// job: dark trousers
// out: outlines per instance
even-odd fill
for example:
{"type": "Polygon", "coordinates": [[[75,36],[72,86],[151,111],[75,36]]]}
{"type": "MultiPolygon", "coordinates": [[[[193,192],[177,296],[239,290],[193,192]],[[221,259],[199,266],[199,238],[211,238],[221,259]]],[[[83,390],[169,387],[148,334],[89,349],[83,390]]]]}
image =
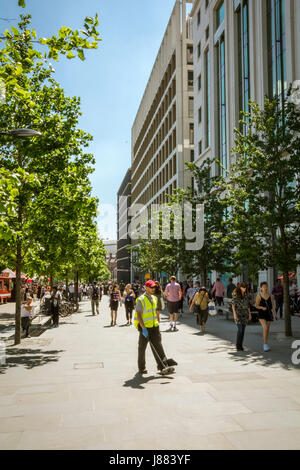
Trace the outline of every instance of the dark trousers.
{"type": "Polygon", "coordinates": [[[277,313],[279,308],[280,312],[280,318],[284,317],[283,316],[283,297],[281,296],[275,296],[276,311],[277,313]]]}
{"type": "Polygon", "coordinates": [[[21,318],[22,330],[26,332],[26,338],[29,334],[30,323],[30,318],[28,317],[23,317],[21,318]]]}
{"type": "MultiPolygon", "coordinates": [[[[159,326],[148,329],[149,338],[155,349],[156,349],[157,353],[155,352],[151,344],[150,345],[152,352],[157,364],[157,367],[160,371],[164,368],[161,362],[166,361],[166,357],[161,341],[161,334],[159,330],[159,326]],[[160,356],[158,358],[157,354],[160,356]]],[[[148,344],[148,338],[145,338],[142,333],[142,329],[139,325],[139,333],[138,356],[138,367],[139,371],[143,371],[146,367],[145,356],[146,349],[148,344]]]]}
{"type": "Polygon", "coordinates": [[[52,303],[51,308],[51,312],[53,323],[53,324],[58,325],[59,323],[59,306],[54,306],[52,303]]]}
{"type": "Polygon", "coordinates": [[[245,331],[246,325],[244,324],[239,324],[241,323],[237,324],[238,331],[237,334],[237,338],[236,345],[237,349],[241,349],[243,347],[243,343],[245,331]]]}
{"type": "Polygon", "coordinates": [[[133,306],[131,305],[127,306],[125,302],[126,317],[127,321],[132,320],[133,306]]]}

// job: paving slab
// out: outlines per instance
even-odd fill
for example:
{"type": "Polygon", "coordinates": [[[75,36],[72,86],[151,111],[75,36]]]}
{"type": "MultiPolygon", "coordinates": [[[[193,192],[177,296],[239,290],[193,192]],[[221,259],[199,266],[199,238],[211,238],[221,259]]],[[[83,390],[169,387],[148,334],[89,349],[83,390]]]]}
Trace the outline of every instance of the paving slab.
{"type": "Polygon", "coordinates": [[[247,350],[243,354],[235,352],[236,325],[222,317],[209,318],[205,335],[199,333],[194,316],[186,312],[178,325],[178,333],[167,333],[168,321],[166,314],[162,314],[161,328],[163,344],[168,357],[173,357],[179,364],[174,375],[163,377],[158,375],[150,347],[146,352],[148,375],[142,377],[137,374],[137,351],[138,335],[133,326],[127,327],[124,306],[118,311],[118,326],[110,328],[110,315],[108,299],[105,295],[100,305],[100,316],[91,316],[90,301],[82,302],[78,313],[63,319],[58,329],[42,328],[38,336],[22,340],[22,344],[16,347],[8,336],[5,340],[6,350],[6,364],[0,367],[0,449],[108,449],[112,450],[141,449],[173,450],[206,449],[212,450],[291,448],[300,449],[300,367],[291,363],[291,346],[294,339],[300,336],[300,319],[292,318],[295,338],[285,339],[283,322],[274,323],[270,340],[271,353],[263,354],[260,325],[247,326],[245,342],[247,350]]]}

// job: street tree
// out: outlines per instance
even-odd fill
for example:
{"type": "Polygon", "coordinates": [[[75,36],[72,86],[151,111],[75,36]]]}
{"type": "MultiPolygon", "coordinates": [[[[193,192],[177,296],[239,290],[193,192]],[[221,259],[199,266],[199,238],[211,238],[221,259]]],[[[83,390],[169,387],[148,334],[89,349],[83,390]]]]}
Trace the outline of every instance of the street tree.
{"type": "Polygon", "coordinates": [[[235,147],[233,149],[236,161],[231,170],[230,178],[223,182],[223,188],[226,195],[224,201],[231,208],[227,223],[227,227],[232,246],[236,248],[233,255],[237,263],[247,260],[260,269],[265,269],[271,266],[276,266],[282,271],[283,275],[285,322],[285,332],[288,337],[292,335],[289,299],[289,274],[297,267],[300,243],[300,213],[296,207],[300,197],[300,112],[290,100],[288,92],[282,108],[278,96],[271,100],[266,98],[262,110],[256,103],[250,101],[250,112],[244,114],[243,124],[248,131],[244,133],[236,129],[235,147]]]}
{"type": "Polygon", "coordinates": [[[90,164],[91,156],[82,153],[81,147],[86,147],[91,140],[90,136],[77,128],[79,115],[79,98],[67,98],[62,90],[52,77],[54,70],[48,59],[58,60],[61,54],[71,59],[77,56],[84,61],[84,49],[96,49],[100,40],[97,28],[99,18],[86,17],[83,30],[73,30],[64,26],[59,31],[57,36],[37,39],[36,31],[29,29],[30,15],[22,16],[18,26],[5,31],[1,39],[0,58],[0,80],[4,83],[6,92],[6,102],[0,105],[0,129],[33,127],[43,133],[39,139],[33,137],[30,141],[22,139],[12,142],[10,136],[0,136],[1,154],[1,168],[10,173],[19,175],[20,183],[15,201],[16,207],[13,217],[7,212],[5,221],[10,235],[10,244],[14,243],[16,275],[16,323],[15,344],[20,343],[21,329],[20,313],[21,303],[20,293],[21,279],[21,271],[24,259],[23,247],[26,240],[34,239],[34,234],[30,232],[30,202],[37,197],[47,176],[57,167],[63,172],[71,160],[77,158],[90,164]],[[45,45],[45,53],[40,52],[41,45],[45,45]],[[34,48],[35,41],[39,43],[39,49],[34,48]]]}
{"type": "Polygon", "coordinates": [[[214,161],[210,160],[206,160],[198,166],[194,163],[186,163],[186,170],[192,173],[194,180],[194,187],[188,187],[185,189],[179,189],[174,193],[170,199],[171,204],[180,204],[189,203],[194,209],[197,205],[204,204],[204,237],[202,249],[192,250],[187,250],[185,247],[189,240],[184,239],[180,246],[180,267],[185,274],[192,277],[201,276],[204,286],[207,283],[208,275],[211,271],[216,271],[222,273],[233,269],[230,256],[228,256],[229,250],[226,243],[226,232],[224,222],[226,212],[226,208],[221,202],[221,190],[218,184],[220,180],[220,176],[212,176],[212,166],[214,161]],[[222,239],[222,244],[218,243],[222,239]]]}

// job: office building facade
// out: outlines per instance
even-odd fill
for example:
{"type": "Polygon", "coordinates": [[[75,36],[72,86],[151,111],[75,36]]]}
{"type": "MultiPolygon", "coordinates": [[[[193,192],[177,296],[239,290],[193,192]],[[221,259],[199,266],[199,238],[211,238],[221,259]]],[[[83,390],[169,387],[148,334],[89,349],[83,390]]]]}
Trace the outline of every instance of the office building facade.
{"type": "MultiPolygon", "coordinates": [[[[300,79],[300,54],[299,50],[300,38],[300,0],[195,0],[191,14],[193,21],[194,53],[195,145],[195,163],[200,164],[204,159],[217,157],[228,171],[231,165],[231,150],[234,144],[234,128],[242,128],[239,123],[241,111],[248,111],[249,97],[262,107],[266,95],[271,96],[277,94],[283,97],[291,83],[300,79]]],[[[259,279],[267,279],[272,286],[274,273],[272,269],[261,274],[259,279]]],[[[215,165],[213,171],[216,175],[221,171],[219,165],[215,165]]]]}
{"type": "Polygon", "coordinates": [[[126,174],[118,191],[117,214],[118,219],[117,224],[117,277],[118,283],[122,281],[126,284],[131,282],[131,255],[128,249],[131,244],[131,239],[128,233],[130,221],[128,210],[131,204],[131,169],[129,169],[126,174]]]}
{"type": "Polygon", "coordinates": [[[185,169],[185,162],[193,160],[194,147],[193,142],[193,128],[194,124],[193,107],[193,57],[192,24],[191,19],[187,16],[186,7],[191,0],[176,1],[176,2],[141,102],[132,129],[132,203],[147,206],[167,202],[166,194],[171,194],[176,187],[184,187],[190,183],[190,178],[185,169]]]}

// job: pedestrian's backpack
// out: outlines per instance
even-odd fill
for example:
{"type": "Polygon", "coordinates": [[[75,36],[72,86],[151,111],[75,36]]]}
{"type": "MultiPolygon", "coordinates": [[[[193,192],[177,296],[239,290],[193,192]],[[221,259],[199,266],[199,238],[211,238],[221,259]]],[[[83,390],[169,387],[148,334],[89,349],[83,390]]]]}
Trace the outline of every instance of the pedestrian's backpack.
{"type": "Polygon", "coordinates": [[[215,316],[217,313],[217,311],[215,307],[215,303],[213,302],[209,302],[208,305],[208,312],[211,316],[215,316]]]}
{"type": "Polygon", "coordinates": [[[93,300],[98,300],[98,291],[97,287],[93,286],[92,297],[93,300]]]}

